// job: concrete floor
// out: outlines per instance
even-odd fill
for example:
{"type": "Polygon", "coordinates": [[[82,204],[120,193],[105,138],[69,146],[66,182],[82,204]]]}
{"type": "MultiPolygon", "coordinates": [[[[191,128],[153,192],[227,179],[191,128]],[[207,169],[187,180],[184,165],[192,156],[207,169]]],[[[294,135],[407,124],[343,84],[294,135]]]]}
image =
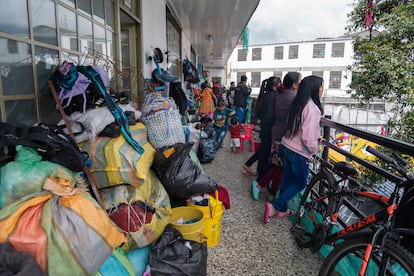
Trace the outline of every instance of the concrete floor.
{"type": "MultiPolygon", "coordinates": [[[[263,215],[265,204],[268,199],[268,195],[260,193],[260,201],[254,201],[251,195],[251,182],[255,177],[243,175],[242,165],[251,155],[250,146],[246,143],[245,153],[232,153],[228,146],[221,149],[217,152],[215,159],[211,164],[203,164],[204,171],[219,184],[225,186],[228,190],[231,202],[231,208],[226,210],[222,217],[221,239],[218,245],[209,249],[207,275],[281,275],[285,276],[296,275],[317,275],[323,259],[319,253],[313,253],[308,249],[298,248],[290,232],[291,223],[288,219],[280,220],[272,219],[267,225],[263,224],[263,215]]],[[[228,136],[226,140],[228,145],[228,136]]]]}

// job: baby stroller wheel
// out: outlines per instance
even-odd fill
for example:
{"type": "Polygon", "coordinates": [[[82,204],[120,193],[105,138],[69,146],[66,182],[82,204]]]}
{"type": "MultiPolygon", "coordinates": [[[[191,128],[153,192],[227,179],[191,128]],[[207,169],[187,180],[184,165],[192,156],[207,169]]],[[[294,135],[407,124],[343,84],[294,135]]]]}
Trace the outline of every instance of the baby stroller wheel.
{"type": "Polygon", "coordinates": [[[154,51],[153,56],[156,63],[162,63],[163,61],[163,55],[161,50],[159,49],[161,48],[155,48],[154,51]]]}

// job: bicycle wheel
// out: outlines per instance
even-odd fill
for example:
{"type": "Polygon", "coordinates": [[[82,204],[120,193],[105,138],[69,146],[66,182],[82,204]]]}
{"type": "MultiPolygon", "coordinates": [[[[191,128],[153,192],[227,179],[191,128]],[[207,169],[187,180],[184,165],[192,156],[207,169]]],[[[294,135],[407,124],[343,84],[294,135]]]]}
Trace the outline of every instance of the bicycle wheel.
{"type": "MultiPolygon", "coordinates": [[[[345,241],[334,248],[323,263],[318,276],[347,275],[358,275],[367,244],[370,244],[370,238],[364,237],[366,238],[361,238],[345,241]]],[[[379,275],[414,275],[414,256],[408,251],[391,240],[387,240],[383,249],[380,253],[378,248],[374,248],[364,276],[379,275]]]]}
{"type": "Polygon", "coordinates": [[[323,219],[326,214],[329,198],[325,198],[322,200],[318,200],[329,192],[336,190],[335,177],[325,169],[322,169],[319,173],[312,177],[310,182],[304,192],[299,205],[296,219],[296,223],[292,230],[294,234],[295,239],[299,246],[304,247],[311,247],[313,251],[318,251],[322,245],[322,237],[316,236],[322,231],[316,231],[320,227],[323,219]]]}

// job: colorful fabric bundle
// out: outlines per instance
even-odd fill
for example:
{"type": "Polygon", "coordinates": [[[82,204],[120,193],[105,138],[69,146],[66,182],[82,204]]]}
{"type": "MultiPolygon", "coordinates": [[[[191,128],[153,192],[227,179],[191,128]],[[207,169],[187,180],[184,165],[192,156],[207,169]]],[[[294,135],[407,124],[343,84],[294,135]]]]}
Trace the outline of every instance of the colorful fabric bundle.
{"type": "Polygon", "coordinates": [[[114,249],[126,241],[125,236],[115,228],[105,212],[87,192],[65,197],[55,196],[47,192],[41,192],[14,203],[0,210],[0,242],[9,241],[15,250],[25,252],[33,256],[42,268],[50,275],[89,275],[98,270],[105,261],[112,253],[114,249]]]}
{"type": "Polygon", "coordinates": [[[147,116],[152,115],[158,112],[172,110],[176,110],[177,108],[175,101],[171,98],[164,97],[159,93],[150,93],[145,99],[144,103],[142,107],[142,114],[143,116],[147,116]]]}
{"type": "Polygon", "coordinates": [[[93,182],[95,182],[98,188],[108,187],[128,183],[138,188],[146,178],[153,159],[155,155],[155,150],[150,143],[147,142],[147,134],[145,126],[141,123],[131,126],[131,133],[134,139],[141,145],[144,150],[142,155],[138,153],[128,144],[123,136],[115,137],[117,138],[99,137],[94,141],[85,143],[81,148],[88,153],[92,162],[90,170],[93,182]]]}

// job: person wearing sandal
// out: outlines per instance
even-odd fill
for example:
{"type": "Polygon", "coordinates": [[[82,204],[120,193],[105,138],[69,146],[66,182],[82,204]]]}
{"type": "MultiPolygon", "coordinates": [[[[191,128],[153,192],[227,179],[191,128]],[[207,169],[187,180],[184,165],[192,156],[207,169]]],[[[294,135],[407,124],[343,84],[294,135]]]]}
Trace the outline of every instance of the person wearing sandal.
{"type": "Polygon", "coordinates": [[[284,174],[278,197],[271,203],[266,204],[264,215],[264,223],[268,223],[272,217],[282,219],[296,215],[296,212],[288,209],[288,201],[290,200],[306,187],[309,174],[309,161],[312,157],[319,150],[320,126],[320,119],[323,113],[323,110],[320,102],[320,98],[323,93],[323,79],[317,76],[308,76],[303,79],[299,86],[298,92],[291,105],[288,117],[285,134],[282,139],[281,146],[281,151],[283,152],[284,170],[284,174]]]}

